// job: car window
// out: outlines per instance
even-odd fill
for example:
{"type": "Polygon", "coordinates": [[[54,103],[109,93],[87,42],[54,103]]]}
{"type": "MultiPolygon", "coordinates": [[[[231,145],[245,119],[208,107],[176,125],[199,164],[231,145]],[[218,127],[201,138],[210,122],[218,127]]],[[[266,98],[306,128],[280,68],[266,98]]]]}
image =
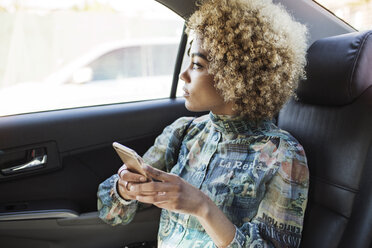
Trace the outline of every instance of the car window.
{"type": "Polygon", "coordinates": [[[184,20],[166,7],[152,0],[130,1],[99,0],[85,1],[76,0],[66,1],[42,1],[38,0],[18,1],[0,1],[0,81],[0,116],[59,109],[164,98],[169,98],[171,89],[172,79],[179,42],[182,34],[184,20]]]}
{"type": "Polygon", "coordinates": [[[366,30],[372,28],[372,14],[371,16],[372,8],[372,0],[314,0],[323,7],[327,9],[335,15],[352,26],[358,30],[366,30]]]}
{"type": "Polygon", "coordinates": [[[141,46],[136,46],[116,50],[103,55],[87,66],[92,70],[92,81],[109,80],[114,80],[124,78],[137,77],[144,76],[141,69],[141,64],[135,61],[141,57],[141,46]]]}
{"type": "Polygon", "coordinates": [[[91,70],[92,76],[90,82],[105,80],[118,80],[126,78],[139,77],[146,77],[168,75],[173,71],[175,58],[176,58],[178,49],[178,44],[157,44],[155,45],[132,46],[115,50],[101,56],[87,66],[91,70]],[[143,63],[138,63],[139,59],[143,63]]]}

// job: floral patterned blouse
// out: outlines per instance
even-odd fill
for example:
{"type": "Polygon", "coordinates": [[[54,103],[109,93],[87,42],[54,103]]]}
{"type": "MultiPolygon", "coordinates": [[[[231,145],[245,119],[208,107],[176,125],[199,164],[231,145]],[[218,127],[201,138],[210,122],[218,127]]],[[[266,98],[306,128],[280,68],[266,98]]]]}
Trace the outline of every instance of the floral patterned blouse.
{"type": "MultiPolygon", "coordinates": [[[[278,128],[270,121],[255,123],[240,117],[223,116],[211,114],[194,119],[187,117],[180,118],[164,129],[163,133],[157,137],[155,143],[143,156],[145,162],[157,168],[178,175],[210,197],[216,205],[220,208],[236,227],[235,237],[228,247],[299,247],[307,198],[309,182],[309,174],[305,154],[302,146],[289,133],[278,128]]],[[[192,215],[176,213],[163,209],[161,214],[158,238],[158,247],[180,247],[184,248],[207,247],[215,247],[214,243],[196,218],[192,215]]],[[[100,218],[111,225],[128,224],[133,218],[139,205],[138,201],[126,201],[119,196],[115,185],[119,176],[115,174],[100,184],[98,191],[98,209],[100,218]]]]}

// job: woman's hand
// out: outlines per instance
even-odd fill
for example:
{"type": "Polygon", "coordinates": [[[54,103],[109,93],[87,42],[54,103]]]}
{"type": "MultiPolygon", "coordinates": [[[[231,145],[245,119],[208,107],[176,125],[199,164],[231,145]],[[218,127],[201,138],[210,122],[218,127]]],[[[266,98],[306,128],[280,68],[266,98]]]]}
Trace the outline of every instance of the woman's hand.
{"type": "Polygon", "coordinates": [[[193,215],[197,218],[217,247],[226,247],[233,240],[235,233],[235,227],[225,215],[214,203],[210,198],[201,191],[178,176],[173,174],[166,173],[150,166],[144,166],[147,175],[152,178],[161,181],[159,182],[154,181],[138,184],[132,184],[130,188],[131,195],[136,195],[137,200],[145,203],[149,203],[161,208],[176,212],[193,215]]]}
{"type": "Polygon", "coordinates": [[[118,183],[118,192],[121,197],[126,200],[135,200],[137,196],[136,192],[132,192],[129,190],[131,186],[131,185],[141,183],[148,181],[148,179],[142,175],[137,173],[132,172],[128,170],[126,165],[124,164],[120,167],[118,171],[119,178],[118,183]]]}
{"type": "Polygon", "coordinates": [[[154,181],[140,184],[131,184],[129,193],[130,191],[131,197],[135,196],[138,201],[145,203],[149,203],[161,208],[176,212],[198,216],[202,214],[203,205],[204,206],[210,202],[209,197],[199,190],[178,176],[173,174],[167,173],[149,166],[143,166],[148,176],[161,182],[154,181]]]}

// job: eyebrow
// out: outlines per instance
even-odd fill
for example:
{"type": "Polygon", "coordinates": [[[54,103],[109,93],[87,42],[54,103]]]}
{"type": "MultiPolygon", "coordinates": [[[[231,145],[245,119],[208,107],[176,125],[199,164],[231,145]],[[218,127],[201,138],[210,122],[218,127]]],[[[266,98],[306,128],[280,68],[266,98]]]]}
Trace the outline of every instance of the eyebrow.
{"type": "Polygon", "coordinates": [[[192,52],[191,57],[197,56],[202,58],[207,61],[208,61],[207,57],[203,54],[198,52],[194,53],[193,54],[192,52]]]}

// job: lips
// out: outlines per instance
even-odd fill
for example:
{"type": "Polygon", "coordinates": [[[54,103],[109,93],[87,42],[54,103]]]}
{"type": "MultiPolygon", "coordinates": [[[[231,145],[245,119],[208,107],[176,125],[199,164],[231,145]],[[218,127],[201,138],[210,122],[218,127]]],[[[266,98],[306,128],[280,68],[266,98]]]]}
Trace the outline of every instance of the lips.
{"type": "Polygon", "coordinates": [[[190,94],[188,90],[187,91],[186,87],[183,87],[184,94],[183,95],[184,97],[188,97],[190,94]]]}

